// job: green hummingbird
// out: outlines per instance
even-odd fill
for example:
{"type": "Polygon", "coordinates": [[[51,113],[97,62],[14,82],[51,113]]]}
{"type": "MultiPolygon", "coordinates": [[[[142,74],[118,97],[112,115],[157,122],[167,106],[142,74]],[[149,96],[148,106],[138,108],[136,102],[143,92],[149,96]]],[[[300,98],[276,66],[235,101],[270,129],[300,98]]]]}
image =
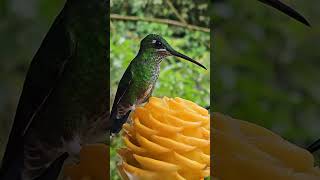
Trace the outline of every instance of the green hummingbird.
{"type": "Polygon", "coordinates": [[[131,62],[124,73],[119,83],[113,104],[112,109],[110,116],[110,121],[112,122],[111,133],[118,133],[121,129],[123,124],[126,122],[131,110],[135,109],[135,106],[139,105],[147,101],[151,95],[153,91],[160,72],[160,64],[165,57],[171,56],[175,56],[184,59],[193,63],[205,69],[206,69],[203,65],[187,56],[182,54],[175,50],[170,46],[166,40],[159,35],[153,34],[148,34],[141,42],[139,51],[135,58],[131,62]]]}
{"type": "Polygon", "coordinates": [[[300,22],[308,26],[310,26],[310,23],[300,14],[295,10],[287,5],[278,0],[257,0],[265,4],[273,7],[284,13],[300,22]]]}
{"type": "Polygon", "coordinates": [[[8,142],[0,171],[0,180],[15,180],[54,179],[58,177],[41,177],[55,161],[61,162],[57,167],[59,172],[63,162],[67,156],[77,157],[82,145],[105,141],[108,136],[110,128],[108,124],[109,110],[109,75],[108,64],[109,54],[108,29],[109,21],[108,14],[109,0],[67,0],[66,4],[55,20],[31,63],[26,77],[8,142]]]}

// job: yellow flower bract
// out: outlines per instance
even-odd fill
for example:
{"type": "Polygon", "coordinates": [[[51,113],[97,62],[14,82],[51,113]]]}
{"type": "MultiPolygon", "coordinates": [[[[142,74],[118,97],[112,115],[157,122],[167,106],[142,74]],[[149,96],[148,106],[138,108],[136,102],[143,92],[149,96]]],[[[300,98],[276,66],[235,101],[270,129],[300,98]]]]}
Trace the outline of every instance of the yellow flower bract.
{"type": "Polygon", "coordinates": [[[216,179],[225,180],[247,180],[251,179],[268,180],[320,180],[320,171],[318,167],[314,167],[314,159],[311,153],[306,150],[295,145],[285,140],[278,135],[260,126],[245,121],[239,120],[217,113],[213,113],[212,131],[212,139],[216,145],[213,151],[214,160],[213,175],[216,179]]]}
{"type": "Polygon", "coordinates": [[[159,179],[174,180],[199,180],[210,175],[210,117],[207,110],[190,101],[180,98],[171,99],[166,97],[160,98],[151,97],[148,102],[142,107],[137,107],[131,116],[131,122],[127,123],[123,126],[124,131],[123,138],[126,147],[119,150],[118,153],[123,161],[119,164],[118,169],[123,179],[140,179],[144,180],[151,179],[155,180],[159,179]]]}

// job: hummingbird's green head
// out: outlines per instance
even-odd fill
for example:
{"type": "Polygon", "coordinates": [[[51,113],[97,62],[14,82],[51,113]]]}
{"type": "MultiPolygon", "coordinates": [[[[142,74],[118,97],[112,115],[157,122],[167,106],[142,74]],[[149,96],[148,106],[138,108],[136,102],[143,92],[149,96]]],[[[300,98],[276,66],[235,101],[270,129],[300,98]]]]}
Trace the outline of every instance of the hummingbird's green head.
{"type": "MultiPolygon", "coordinates": [[[[154,57],[161,62],[161,60],[168,56],[175,56],[186,60],[198,65],[199,66],[205,69],[206,69],[203,65],[187,56],[173,49],[165,39],[158,35],[154,34],[149,34],[141,41],[139,53],[143,53],[147,52],[149,55],[154,57]]],[[[154,58],[149,58],[152,59],[154,58]]]]}

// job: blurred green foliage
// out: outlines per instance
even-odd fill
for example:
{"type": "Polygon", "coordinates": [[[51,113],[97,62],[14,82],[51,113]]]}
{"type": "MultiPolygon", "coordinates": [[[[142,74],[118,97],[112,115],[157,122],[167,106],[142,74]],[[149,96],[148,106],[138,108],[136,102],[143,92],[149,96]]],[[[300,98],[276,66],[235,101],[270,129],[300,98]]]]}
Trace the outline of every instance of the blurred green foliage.
{"type": "MultiPolygon", "coordinates": [[[[110,42],[111,50],[110,54],[111,62],[111,105],[115,95],[117,87],[122,75],[132,59],[136,56],[140,45],[140,40],[150,33],[158,34],[164,37],[175,49],[200,62],[209,68],[210,64],[210,34],[207,32],[196,31],[185,28],[151,22],[137,21],[127,21],[111,19],[111,37],[110,42]]],[[[194,64],[171,57],[163,61],[161,65],[160,75],[154,91],[153,96],[161,97],[165,96],[170,97],[180,97],[191,100],[203,106],[211,105],[209,96],[210,88],[210,70],[205,71],[194,64]]],[[[113,14],[134,16],[175,20],[179,21],[178,17],[172,11],[165,0],[146,1],[144,0],[131,1],[119,0],[111,0],[111,13],[113,14]]],[[[205,14],[207,9],[207,5],[206,1],[199,1],[199,3],[194,3],[190,0],[178,0],[176,1],[171,1],[178,12],[189,24],[205,27],[209,27],[209,19],[205,14]]],[[[115,137],[112,141],[110,152],[111,163],[110,168],[112,180],[120,179],[117,174],[116,165],[119,161],[116,151],[123,145],[120,137],[115,137]]]]}
{"type": "Polygon", "coordinates": [[[308,28],[274,9],[266,6],[257,1],[243,1],[231,0],[227,2],[219,0],[215,3],[212,11],[214,16],[213,30],[214,34],[213,42],[214,46],[213,51],[215,68],[214,73],[214,83],[212,87],[214,91],[214,111],[219,111],[237,118],[250,121],[259,124],[280,134],[287,139],[300,145],[305,146],[320,137],[320,123],[319,119],[320,113],[320,70],[319,52],[320,31],[319,14],[320,2],[315,0],[305,1],[292,0],[287,3],[298,10],[310,20],[313,28],[308,28]]]}

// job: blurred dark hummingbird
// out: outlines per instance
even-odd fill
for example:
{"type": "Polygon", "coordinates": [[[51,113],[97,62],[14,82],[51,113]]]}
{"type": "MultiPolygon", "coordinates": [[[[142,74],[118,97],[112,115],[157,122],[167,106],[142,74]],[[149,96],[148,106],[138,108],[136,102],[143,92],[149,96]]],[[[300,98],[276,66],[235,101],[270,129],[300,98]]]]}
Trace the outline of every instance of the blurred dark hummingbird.
{"type": "Polygon", "coordinates": [[[111,133],[118,133],[121,129],[123,124],[126,122],[131,110],[135,109],[135,106],[146,102],[151,95],[153,91],[160,72],[160,64],[165,57],[172,56],[176,56],[191,62],[205,69],[207,69],[198,62],[192,59],[187,56],[180,53],[175,50],[169,45],[165,39],[158,35],[153,34],[149,34],[142,40],[140,45],[140,49],[136,57],[133,59],[120,80],[114,101],[111,113],[110,118],[112,125],[111,133]]]}
{"type": "Polygon", "coordinates": [[[66,4],[55,20],[31,63],[26,77],[8,142],[0,171],[0,180],[52,180],[57,178],[64,160],[68,157],[77,157],[82,145],[99,142],[104,142],[108,137],[109,97],[108,48],[109,50],[108,29],[109,21],[108,16],[109,0],[67,0],[66,4]]]}
{"type": "Polygon", "coordinates": [[[309,22],[301,15],[295,10],[287,5],[278,0],[257,0],[263,3],[273,7],[284,13],[300,22],[308,26],[310,26],[309,22]]]}

